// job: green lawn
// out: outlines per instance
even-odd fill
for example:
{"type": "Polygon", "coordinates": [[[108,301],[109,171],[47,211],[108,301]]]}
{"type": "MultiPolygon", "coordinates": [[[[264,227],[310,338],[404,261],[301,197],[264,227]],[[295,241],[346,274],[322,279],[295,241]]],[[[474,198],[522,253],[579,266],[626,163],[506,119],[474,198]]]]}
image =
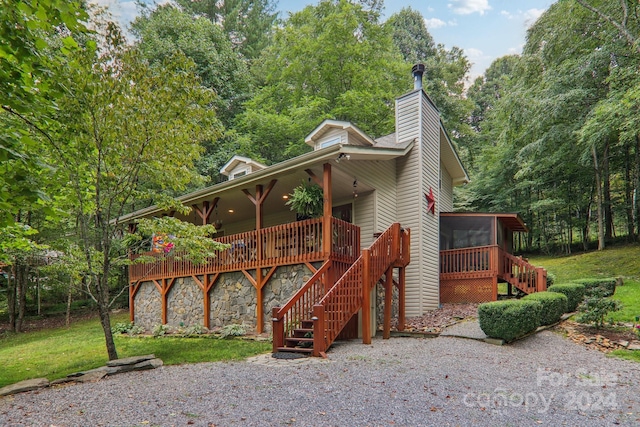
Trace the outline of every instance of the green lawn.
{"type": "MultiPolygon", "coordinates": [[[[619,300],[623,306],[620,311],[611,313],[608,317],[617,322],[634,323],[636,316],[640,316],[640,245],[635,244],[631,245],[615,246],[601,251],[594,251],[582,254],[560,257],[544,257],[536,256],[530,257],[530,262],[537,266],[544,267],[556,276],[556,284],[582,278],[601,277],[623,277],[624,285],[617,288],[613,298],[619,300]]],[[[616,350],[610,354],[626,359],[640,362],[640,351],[616,350]]]]}
{"type": "MultiPolygon", "coordinates": [[[[99,321],[95,319],[76,323],[69,328],[52,329],[0,337],[0,387],[26,379],[42,377],[52,380],[64,377],[71,373],[103,366],[107,360],[103,334],[99,321]]],[[[167,364],[175,364],[230,360],[238,360],[258,354],[268,352],[271,348],[271,343],[237,339],[219,339],[211,337],[195,338],[180,338],[164,337],[160,338],[115,336],[119,358],[153,353],[167,364]]],[[[112,324],[128,321],[128,313],[112,316],[112,324]]]]}

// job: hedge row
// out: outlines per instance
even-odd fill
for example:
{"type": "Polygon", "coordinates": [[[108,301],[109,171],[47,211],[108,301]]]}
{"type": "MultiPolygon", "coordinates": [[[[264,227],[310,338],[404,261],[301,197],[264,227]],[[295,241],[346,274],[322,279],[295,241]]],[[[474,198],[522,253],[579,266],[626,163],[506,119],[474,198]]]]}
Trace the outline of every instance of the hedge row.
{"type": "Polygon", "coordinates": [[[585,288],[585,297],[595,296],[609,297],[614,295],[616,287],[617,282],[617,278],[593,278],[589,279],[581,279],[575,280],[571,283],[575,283],[583,285],[585,288]]]}
{"type": "Polygon", "coordinates": [[[521,300],[508,300],[498,301],[480,304],[478,308],[478,314],[480,327],[487,336],[502,339],[509,342],[534,330],[540,325],[540,317],[542,305],[539,301],[519,299],[521,300]]]}
{"type": "Polygon", "coordinates": [[[554,292],[563,294],[568,298],[568,303],[567,312],[571,312],[575,311],[584,298],[585,294],[585,289],[584,285],[579,284],[575,283],[576,284],[560,284],[551,286],[546,290],[549,292],[554,292]]]}
{"type": "Polygon", "coordinates": [[[567,312],[568,302],[568,298],[563,293],[549,292],[537,292],[528,295],[523,298],[523,300],[528,300],[537,301],[541,304],[540,325],[549,325],[560,321],[562,315],[567,312]]]}

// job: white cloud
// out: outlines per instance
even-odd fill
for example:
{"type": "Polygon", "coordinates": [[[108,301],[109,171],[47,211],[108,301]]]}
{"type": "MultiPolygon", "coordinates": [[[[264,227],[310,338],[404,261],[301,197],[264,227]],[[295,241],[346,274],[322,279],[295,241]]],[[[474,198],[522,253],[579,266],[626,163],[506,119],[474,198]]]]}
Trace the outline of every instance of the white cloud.
{"type": "Polygon", "coordinates": [[[505,10],[501,10],[500,14],[510,20],[521,20],[529,28],[545,11],[545,9],[539,9],[533,8],[525,11],[519,10],[515,13],[511,13],[505,10]]]}
{"type": "Polygon", "coordinates": [[[533,8],[528,10],[524,12],[525,23],[529,28],[545,11],[545,9],[537,9],[533,8]]]}
{"type": "Polygon", "coordinates": [[[487,11],[491,9],[491,7],[488,2],[488,0],[449,0],[451,1],[447,6],[452,9],[453,13],[462,15],[466,15],[478,12],[481,16],[487,11]]]}
{"type": "Polygon", "coordinates": [[[475,48],[465,48],[464,51],[466,55],[469,59],[474,60],[479,59],[484,57],[484,54],[482,50],[475,48]]]}
{"type": "Polygon", "coordinates": [[[424,19],[426,27],[431,30],[431,29],[435,29],[447,26],[447,23],[437,18],[432,18],[428,19],[424,19]]]}

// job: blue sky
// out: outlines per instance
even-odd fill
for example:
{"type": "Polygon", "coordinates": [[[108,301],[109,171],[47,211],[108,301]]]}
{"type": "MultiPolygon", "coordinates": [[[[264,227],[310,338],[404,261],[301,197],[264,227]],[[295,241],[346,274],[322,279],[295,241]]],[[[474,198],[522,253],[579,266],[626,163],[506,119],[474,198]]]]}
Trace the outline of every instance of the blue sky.
{"type": "MultiPolygon", "coordinates": [[[[403,8],[409,6],[423,15],[428,29],[436,43],[442,43],[448,48],[455,46],[464,49],[466,55],[473,64],[469,81],[482,74],[492,61],[504,55],[521,53],[525,41],[526,29],[556,0],[385,0],[384,19],[403,8]]],[[[137,12],[134,0],[93,0],[98,3],[109,6],[114,16],[125,25],[133,19],[137,12]]],[[[278,0],[278,10],[284,18],[290,12],[296,12],[308,5],[318,3],[311,0],[278,0]]]]}

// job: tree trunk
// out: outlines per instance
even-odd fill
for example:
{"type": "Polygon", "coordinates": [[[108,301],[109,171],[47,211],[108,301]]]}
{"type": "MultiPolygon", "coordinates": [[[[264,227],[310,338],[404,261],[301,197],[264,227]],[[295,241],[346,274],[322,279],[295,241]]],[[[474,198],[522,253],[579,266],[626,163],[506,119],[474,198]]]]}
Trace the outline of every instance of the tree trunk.
{"type": "Polygon", "coordinates": [[[604,220],[603,193],[599,165],[598,158],[595,145],[590,148],[592,148],[592,155],[594,164],[596,185],[597,199],[598,223],[598,250],[603,250],[605,247],[605,237],[604,220]]]}
{"type": "Polygon", "coordinates": [[[97,302],[101,324],[103,329],[108,356],[109,360],[114,360],[118,358],[117,352],[111,329],[109,309],[110,302],[110,298],[108,284],[108,278],[103,276],[99,278],[94,278],[98,287],[96,294],[98,300],[97,302]]]}
{"type": "Polygon", "coordinates": [[[16,332],[16,277],[15,258],[14,263],[11,267],[8,277],[7,299],[9,319],[9,326],[11,331],[16,332]]]}
{"type": "Polygon", "coordinates": [[[66,319],[65,321],[67,329],[70,325],[71,309],[72,298],[73,288],[73,278],[74,277],[70,276],[69,288],[68,291],[67,298],[66,315],[66,319]]]}
{"type": "Polygon", "coordinates": [[[18,311],[15,326],[15,332],[22,332],[22,327],[26,310],[26,298],[28,279],[28,268],[25,262],[19,262],[16,266],[16,298],[18,305],[18,311]]]}
{"type": "Polygon", "coordinates": [[[635,176],[634,195],[633,199],[634,203],[634,212],[638,237],[640,239],[640,177],[640,134],[636,134],[635,141],[635,163],[634,172],[635,176]]]}
{"type": "Polygon", "coordinates": [[[602,161],[602,172],[601,176],[603,191],[603,204],[605,228],[605,239],[610,242],[613,238],[613,219],[610,184],[609,151],[609,142],[605,144],[602,161]]]}
{"type": "Polygon", "coordinates": [[[625,157],[624,161],[625,165],[625,181],[624,185],[625,199],[625,209],[627,225],[627,234],[628,232],[627,240],[631,242],[635,241],[635,231],[633,215],[633,190],[632,169],[631,152],[629,144],[625,143],[624,150],[625,148],[625,157]]]}

